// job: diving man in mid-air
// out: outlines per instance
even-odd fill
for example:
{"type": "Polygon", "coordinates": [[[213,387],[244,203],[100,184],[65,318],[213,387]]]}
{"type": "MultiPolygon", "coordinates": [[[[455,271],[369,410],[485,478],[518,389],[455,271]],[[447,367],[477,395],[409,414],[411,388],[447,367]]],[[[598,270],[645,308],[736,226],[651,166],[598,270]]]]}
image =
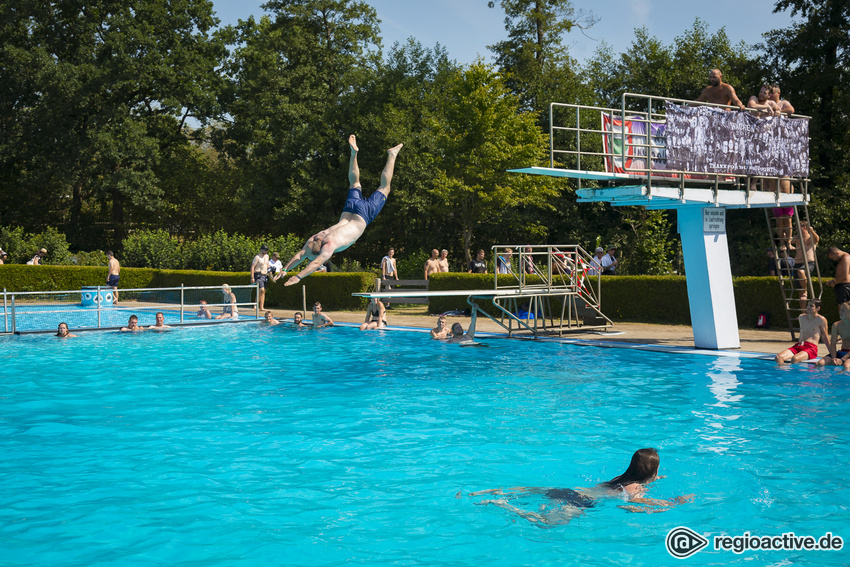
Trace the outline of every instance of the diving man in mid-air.
{"type": "Polygon", "coordinates": [[[300,273],[291,277],[284,285],[288,286],[296,284],[312,273],[326,262],[333,254],[349,247],[362,235],[367,225],[372,222],[384,205],[388,196],[396,157],[403,145],[402,143],[388,150],[387,162],[382,173],[380,187],[367,199],[363,198],[357,161],[358,149],[355,136],[351,135],[348,140],[351,150],[349,169],[350,187],[342,214],[338,223],[310,237],[300,251],[296,253],[283,269],[284,273],[301,263],[305,258],[311,261],[300,273]]]}

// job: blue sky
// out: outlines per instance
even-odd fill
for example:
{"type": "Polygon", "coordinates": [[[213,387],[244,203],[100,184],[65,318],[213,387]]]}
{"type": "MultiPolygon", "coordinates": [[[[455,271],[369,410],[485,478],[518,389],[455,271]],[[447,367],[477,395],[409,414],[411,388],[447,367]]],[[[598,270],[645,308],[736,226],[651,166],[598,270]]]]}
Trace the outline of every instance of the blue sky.
{"type": "MultiPolygon", "coordinates": [[[[742,41],[751,44],[761,41],[761,34],[768,30],[787,27],[792,22],[788,13],[772,14],[775,2],[771,0],[710,0],[698,2],[691,0],[574,0],[573,5],[579,10],[591,10],[601,20],[585,34],[575,31],[567,35],[566,40],[574,57],[582,61],[592,56],[601,39],[611,45],[617,53],[625,51],[634,39],[634,28],[644,26],[667,45],[692,26],[696,17],[706,21],[712,34],[725,25],[728,36],[736,43],[742,41]]],[[[480,55],[489,63],[493,60],[487,47],[506,37],[501,8],[487,8],[487,0],[365,0],[376,9],[381,21],[381,34],[385,52],[396,41],[402,42],[413,36],[428,48],[440,43],[446,48],[450,57],[462,63],[470,63],[480,55]]],[[[261,6],[265,0],[213,0],[216,12],[223,25],[234,23],[251,15],[260,16],[263,12],[261,6]]]]}

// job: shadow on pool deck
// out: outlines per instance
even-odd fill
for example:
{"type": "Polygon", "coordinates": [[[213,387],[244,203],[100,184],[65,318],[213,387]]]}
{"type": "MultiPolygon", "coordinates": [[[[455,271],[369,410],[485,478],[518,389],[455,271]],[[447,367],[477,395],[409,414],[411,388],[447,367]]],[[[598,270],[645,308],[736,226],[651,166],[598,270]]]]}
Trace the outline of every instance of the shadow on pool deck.
{"type": "MultiPolygon", "coordinates": [[[[681,347],[694,348],[692,328],[690,326],[616,322],[608,332],[596,331],[578,331],[564,333],[563,338],[601,343],[625,343],[649,345],[660,347],[681,347]]],[[[739,329],[741,348],[728,351],[760,353],[773,355],[793,344],[789,330],[776,327],[770,330],[747,328],[739,329]]],[[[389,326],[411,327],[429,329],[436,327],[437,316],[428,315],[424,306],[414,307],[392,307],[388,313],[389,326]]],[[[338,311],[340,312],[324,312],[336,322],[353,323],[361,324],[365,318],[365,312],[338,311]]],[[[489,319],[479,318],[476,330],[483,332],[504,334],[504,329],[489,319]]],[[[447,317],[449,327],[455,322],[460,322],[466,330],[470,320],[469,317],[447,317]]],[[[295,311],[271,309],[275,316],[290,319],[295,311]]],[[[821,356],[827,354],[826,348],[822,343],[818,348],[821,356]]]]}

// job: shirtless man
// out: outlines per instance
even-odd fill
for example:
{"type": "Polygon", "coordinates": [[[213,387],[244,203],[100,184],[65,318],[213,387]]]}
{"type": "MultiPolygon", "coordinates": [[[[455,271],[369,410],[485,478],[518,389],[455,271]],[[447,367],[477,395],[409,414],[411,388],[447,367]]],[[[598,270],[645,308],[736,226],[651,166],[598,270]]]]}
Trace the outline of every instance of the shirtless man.
{"type": "Polygon", "coordinates": [[[308,326],[303,322],[303,316],[301,312],[297,312],[295,313],[294,314],[293,321],[296,327],[301,328],[308,326]]]}
{"type": "Polygon", "coordinates": [[[818,313],[821,307],[821,301],[817,299],[807,301],[806,313],[799,316],[800,332],[798,343],[789,348],[782,351],[776,355],[775,360],[777,364],[792,363],[797,363],[817,358],[818,344],[821,340],[825,341],[828,351],[833,352],[828,333],[827,322],[825,318],[818,313]]]}
{"type": "Polygon", "coordinates": [[[273,326],[277,325],[281,322],[275,318],[274,317],[271,311],[266,311],[264,315],[264,322],[271,326],[273,326]]]}
{"type": "Polygon", "coordinates": [[[795,110],[792,104],[788,101],[780,98],[780,88],[778,84],[773,84],[771,87],[770,99],[776,106],[779,113],[793,114],[795,110]]]}
{"type": "Polygon", "coordinates": [[[448,327],[446,325],[446,315],[440,315],[438,319],[437,326],[429,332],[432,339],[446,339],[448,335],[449,331],[448,327]]]}
{"type": "Polygon", "coordinates": [[[171,327],[164,324],[164,314],[161,312],[157,312],[155,316],[155,324],[149,327],[148,330],[163,331],[172,329],[171,327]]]}
{"type": "Polygon", "coordinates": [[[731,85],[722,82],[722,72],[718,69],[712,69],[709,74],[709,86],[705,88],[696,100],[699,102],[705,102],[729,106],[735,104],[740,110],[744,110],[745,106],[738,98],[733,87],[731,85]]]}
{"type": "Polygon", "coordinates": [[[136,315],[130,315],[128,322],[128,326],[121,328],[121,332],[140,332],[145,331],[143,327],[138,326],[138,319],[136,315]]]}
{"type": "Polygon", "coordinates": [[[839,249],[835,246],[831,246],[828,251],[829,258],[836,262],[835,276],[831,281],[825,282],[827,286],[834,287],[836,300],[839,305],[850,300],[850,254],[839,249]]]}
{"type": "Polygon", "coordinates": [[[262,244],[259,253],[254,257],[250,268],[251,278],[251,284],[258,284],[258,309],[264,312],[264,300],[266,292],[266,286],[269,280],[268,276],[269,264],[268,248],[266,244],[262,244]]]}
{"type": "Polygon", "coordinates": [[[440,252],[436,249],[432,249],[430,258],[425,262],[424,269],[424,279],[427,280],[429,279],[429,275],[433,273],[437,273],[441,272],[440,264],[438,257],[440,252]]]}
{"type": "Polygon", "coordinates": [[[334,253],[347,249],[363,234],[367,225],[371,223],[383,207],[389,194],[396,156],[404,144],[398,145],[388,150],[388,159],[382,172],[380,187],[367,199],[362,198],[362,190],[359,178],[359,168],[357,162],[358,149],[355,136],[351,135],[348,140],[351,150],[349,168],[350,190],[338,223],[310,237],[300,251],[294,255],[284,268],[284,273],[302,262],[305,258],[311,261],[300,273],[290,278],[284,285],[290,286],[298,283],[328,261],[334,253]]]}
{"type": "Polygon", "coordinates": [[[758,95],[751,96],[747,104],[747,108],[758,110],[758,115],[767,115],[774,116],[779,113],[778,106],[770,97],[772,92],[770,87],[768,85],[762,84],[758,95]]]}
{"type": "Polygon", "coordinates": [[[808,281],[806,267],[804,264],[808,264],[808,273],[813,275],[815,270],[815,251],[816,247],[819,242],[819,237],[813,228],[809,226],[807,222],[800,222],[800,231],[802,234],[802,244],[796,234],[792,240],[796,248],[796,254],[794,259],[797,270],[797,282],[800,288],[800,309],[806,309],[806,304],[808,289],[808,281]]]}
{"type": "Polygon", "coordinates": [[[817,362],[817,366],[843,366],[844,370],[850,370],[850,302],[845,302],[839,305],[839,312],[840,320],[833,324],[830,339],[830,353],[817,362]],[[838,350],[839,339],[841,343],[841,350],[838,350]]]}
{"type": "Polygon", "coordinates": [[[467,333],[464,334],[463,329],[460,323],[455,323],[452,325],[451,332],[452,336],[445,342],[449,344],[470,344],[475,343],[474,338],[477,316],[477,310],[473,309],[472,312],[471,321],[467,333]]]}
{"type": "Polygon", "coordinates": [[[449,273],[449,264],[447,258],[448,250],[442,249],[440,253],[439,259],[440,271],[445,273],[449,273]]]}
{"type": "Polygon", "coordinates": [[[118,260],[114,256],[113,251],[108,251],[106,255],[108,259],[108,270],[107,285],[113,288],[113,304],[118,302],[118,295],[117,290],[120,278],[120,265],[118,260]]]}
{"type": "Polygon", "coordinates": [[[316,302],[314,305],[314,309],[312,317],[313,328],[332,327],[334,323],[331,318],[322,312],[322,308],[320,303],[316,302]]]}

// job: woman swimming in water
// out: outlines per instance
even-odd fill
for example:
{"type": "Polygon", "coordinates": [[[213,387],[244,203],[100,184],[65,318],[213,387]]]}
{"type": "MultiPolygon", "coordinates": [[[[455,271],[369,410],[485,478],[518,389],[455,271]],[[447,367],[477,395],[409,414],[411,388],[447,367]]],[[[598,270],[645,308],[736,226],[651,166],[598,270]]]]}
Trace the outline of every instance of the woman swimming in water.
{"type": "Polygon", "coordinates": [[[644,448],[635,452],[626,471],[610,480],[589,489],[541,488],[535,487],[519,487],[505,491],[498,489],[485,490],[471,493],[470,497],[484,494],[499,495],[513,495],[521,493],[541,494],[557,504],[549,509],[543,504],[537,512],[523,510],[508,503],[506,498],[486,500],[475,503],[479,505],[495,505],[513,512],[535,524],[555,525],[568,523],[573,517],[583,514],[583,509],[593,507],[597,499],[614,497],[625,499],[629,504],[620,507],[633,512],[644,512],[649,513],[666,511],[669,507],[691,501],[694,495],[687,495],[668,500],[653,499],[644,497],[648,485],[660,477],[657,475],[660,463],[660,459],[656,449],[644,448]]]}

